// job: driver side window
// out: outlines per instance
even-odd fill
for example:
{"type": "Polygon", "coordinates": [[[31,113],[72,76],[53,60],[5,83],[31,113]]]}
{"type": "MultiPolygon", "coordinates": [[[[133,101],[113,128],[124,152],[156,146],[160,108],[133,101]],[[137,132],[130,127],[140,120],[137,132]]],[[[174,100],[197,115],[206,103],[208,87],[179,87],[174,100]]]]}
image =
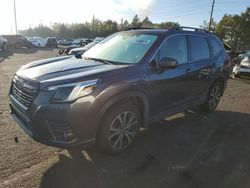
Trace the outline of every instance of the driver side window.
{"type": "Polygon", "coordinates": [[[159,60],[160,60],[167,57],[170,58],[172,58],[178,61],[178,64],[182,64],[186,63],[188,59],[187,44],[186,37],[182,35],[177,35],[179,36],[173,36],[167,39],[163,44],[159,51],[159,60]]]}

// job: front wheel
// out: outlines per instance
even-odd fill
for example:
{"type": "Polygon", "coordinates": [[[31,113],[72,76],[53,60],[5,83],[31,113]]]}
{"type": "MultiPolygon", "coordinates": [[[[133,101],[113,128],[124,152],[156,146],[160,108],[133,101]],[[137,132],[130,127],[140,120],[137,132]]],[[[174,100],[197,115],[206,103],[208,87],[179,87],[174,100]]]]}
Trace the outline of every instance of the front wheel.
{"type": "Polygon", "coordinates": [[[128,103],[125,103],[117,105],[111,108],[105,116],[104,118],[97,137],[97,147],[102,151],[110,153],[116,153],[121,152],[128,148],[134,141],[139,130],[141,119],[140,114],[136,106],[128,103]]]}
{"type": "Polygon", "coordinates": [[[221,82],[218,82],[214,83],[210,90],[208,95],[207,100],[205,103],[201,105],[201,109],[206,112],[210,112],[214,111],[217,107],[220,101],[221,95],[222,97],[223,89],[223,84],[221,82]]]}

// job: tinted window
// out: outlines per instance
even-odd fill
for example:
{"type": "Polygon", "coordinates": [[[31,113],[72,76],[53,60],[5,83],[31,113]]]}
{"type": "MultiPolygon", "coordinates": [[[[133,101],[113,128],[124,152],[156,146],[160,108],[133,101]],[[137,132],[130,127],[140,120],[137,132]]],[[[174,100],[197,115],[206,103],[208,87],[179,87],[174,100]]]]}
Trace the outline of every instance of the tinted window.
{"type": "Polygon", "coordinates": [[[190,43],[191,47],[191,58],[192,60],[196,60],[205,59],[210,57],[209,48],[207,41],[204,37],[198,36],[189,36],[190,43]]]}
{"type": "Polygon", "coordinates": [[[218,41],[217,43],[214,39],[210,39],[211,47],[212,54],[213,56],[218,55],[221,49],[220,44],[219,46],[218,41]]]}
{"type": "Polygon", "coordinates": [[[185,63],[187,60],[187,46],[186,37],[184,36],[173,36],[166,40],[162,47],[161,48],[159,52],[159,60],[160,60],[165,57],[167,57],[172,58],[177,60],[179,64],[185,63]]]}

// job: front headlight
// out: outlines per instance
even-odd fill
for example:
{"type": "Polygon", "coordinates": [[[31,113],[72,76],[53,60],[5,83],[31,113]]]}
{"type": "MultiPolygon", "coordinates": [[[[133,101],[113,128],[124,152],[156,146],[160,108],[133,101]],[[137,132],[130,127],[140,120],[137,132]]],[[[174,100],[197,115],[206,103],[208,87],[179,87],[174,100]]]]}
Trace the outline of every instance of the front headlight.
{"type": "Polygon", "coordinates": [[[96,80],[92,80],[75,83],[69,84],[60,85],[48,87],[46,90],[49,91],[56,91],[54,95],[53,94],[52,102],[69,102],[85,96],[91,94],[96,87],[98,80],[99,79],[94,79],[96,80]]]}

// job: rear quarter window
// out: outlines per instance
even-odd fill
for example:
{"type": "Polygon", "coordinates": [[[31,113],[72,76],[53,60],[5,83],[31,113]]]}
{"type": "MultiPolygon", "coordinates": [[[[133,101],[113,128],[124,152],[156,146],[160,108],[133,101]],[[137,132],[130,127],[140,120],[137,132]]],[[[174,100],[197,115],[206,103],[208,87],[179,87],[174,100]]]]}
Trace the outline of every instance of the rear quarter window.
{"type": "Polygon", "coordinates": [[[209,46],[207,41],[204,37],[200,36],[188,36],[189,38],[191,50],[191,60],[196,61],[194,60],[199,60],[209,58],[210,56],[209,46]]]}

